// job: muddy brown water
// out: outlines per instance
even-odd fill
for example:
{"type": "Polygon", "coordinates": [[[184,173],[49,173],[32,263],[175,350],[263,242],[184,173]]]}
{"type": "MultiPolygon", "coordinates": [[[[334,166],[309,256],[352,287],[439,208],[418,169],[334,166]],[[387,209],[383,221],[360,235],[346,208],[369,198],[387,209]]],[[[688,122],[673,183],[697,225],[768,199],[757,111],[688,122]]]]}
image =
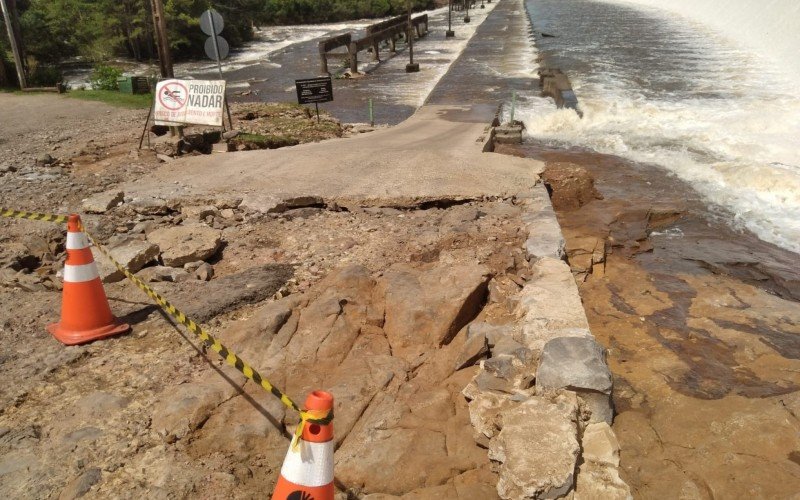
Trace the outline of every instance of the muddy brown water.
{"type": "Polygon", "coordinates": [[[800,300],[798,255],[761,241],[750,233],[729,227],[730,213],[705,205],[693,188],[658,167],[631,163],[620,158],[581,151],[554,150],[530,143],[522,148],[523,154],[552,163],[569,162],[586,167],[602,197],[574,210],[557,210],[572,260],[599,239],[606,248],[605,263],[594,265],[588,273],[572,263],[593,333],[609,350],[609,363],[615,378],[615,430],[621,442],[623,475],[637,498],[798,498],[800,487],[800,300]]]}

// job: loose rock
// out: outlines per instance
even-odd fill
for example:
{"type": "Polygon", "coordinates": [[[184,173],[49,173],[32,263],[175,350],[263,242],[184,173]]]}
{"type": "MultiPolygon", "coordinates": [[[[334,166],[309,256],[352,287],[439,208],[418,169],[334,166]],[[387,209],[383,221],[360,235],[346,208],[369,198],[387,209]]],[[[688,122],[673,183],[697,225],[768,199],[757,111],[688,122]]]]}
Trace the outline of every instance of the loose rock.
{"type": "Polygon", "coordinates": [[[124,199],[124,193],[121,191],[107,191],[109,192],[100,193],[83,200],[83,205],[84,212],[102,214],[122,203],[124,199]]]}
{"type": "MultiPolygon", "coordinates": [[[[148,264],[156,260],[159,254],[159,246],[148,242],[136,239],[126,239],[113,245],[108,249],[112,257],[116,260],[132,273],[136,273],[148,264]]],[[[101,277],[104,283],[112,283],[122,281],[126,276],[99,252],[97,260],[101,277]]]]}
{"type": "Polygon", "coordinates": [[[574,210],[596,199],[603,199],[594,186],[594,179],[584,167],[574,164],[562,162],[549,162],[543,174],[544,182],[550,192],[553,206],[556,210],[574,210]]]}
{"type": "Polygon", "coordinates": [[[214,275],[214,268],[210,264],[203,262],[194,272],[197,278],[202,281],[208,281],[212,279],[214,275]]]}
{"type": "Polygon", "coordinates": [[[190,225],[188,226],[179,226],[156,229],[147,235],[148,240],[158,245],[161,250],[161,259],[166,266],[178,267],[190,262],[207,259],[214,256],[222,247],[221,232],[202,225],[190,225]]]}
{"type": "Polygon", "coordinates": [[[489,345],[486,336],[476,334],[466,340],[458,357],[455,364],[455,370],[459,370],[466,367],[474,365],[479,360],[487,355],[489,351],[489,345]]]}

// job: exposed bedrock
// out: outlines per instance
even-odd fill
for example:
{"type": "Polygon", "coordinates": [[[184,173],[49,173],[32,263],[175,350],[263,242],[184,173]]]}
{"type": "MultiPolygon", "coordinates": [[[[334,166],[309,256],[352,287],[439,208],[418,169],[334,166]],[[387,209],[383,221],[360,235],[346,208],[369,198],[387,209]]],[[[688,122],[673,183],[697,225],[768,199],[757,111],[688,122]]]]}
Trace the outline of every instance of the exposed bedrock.
{"type": "MultiPolygon", "coordinates": [[[[322,386],[336,395],[336,477],[343,487],[357,494],[381,493],[397,495],[420,489],[444,487],[451,492],[461,488],[466,496],[470,482],[492,493],[495,479],[489,471],[486,454],[463,429],[469,425],[469,412],[461,391],[475,372],[474,362],[485,353],[468,354],[465,326],[481,312],[487,297],[488,268],[478,265],[446,265],[438,262],[415,268],[401,263],[378,275],[359,265],[349,265],[331,273],[310,293],[290,296],[259,308],[247,321],[238,323],[221,338],[236,352],[263,371],[263,375],[290,394],[303,394],[322,386]]],[[[185,384],[156,406],[152,424],[170,441],[186,439],[190,454],[203,456],[221,448],[245,461],[263,457],[277,474],[288,444],[284,434],[299,422],[296,413],[286,410],[275,398],[266,398],[252,382],[232,384],[220,378],[215,384],[197,383],[185,384]],[[248,399],[256,399],[269,417],[245,409],[252,404],[248,399]]],[[[239,382],[242,377],[225,368],[231,379],[239,382]]]]}

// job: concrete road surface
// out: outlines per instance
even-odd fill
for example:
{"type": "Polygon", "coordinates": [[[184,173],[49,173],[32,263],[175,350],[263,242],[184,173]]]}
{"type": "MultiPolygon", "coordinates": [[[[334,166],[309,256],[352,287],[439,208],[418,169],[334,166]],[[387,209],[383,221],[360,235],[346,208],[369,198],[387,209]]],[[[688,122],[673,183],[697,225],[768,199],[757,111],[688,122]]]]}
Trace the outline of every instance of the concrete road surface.
{"type": "Polygon", "coordinates": [[[208,197],[223,195],[243,196],[245,207],[268,212],[283,200],[307,196],[318,196],[329,202],[405,205],[440,199],[463,199],[490,196],[510,196],[529,189],[535,184],[543,167],[539,161],[482,152],[494,110],[486,105],[461,106],[447,105],[421,107],[410,119],[397,126],[345,139],[338,139],[286,148],[188,157],[166,163],[145,179],[124,186],[125,193],[134,197],[151,196],[167,198],[208,197]]]}

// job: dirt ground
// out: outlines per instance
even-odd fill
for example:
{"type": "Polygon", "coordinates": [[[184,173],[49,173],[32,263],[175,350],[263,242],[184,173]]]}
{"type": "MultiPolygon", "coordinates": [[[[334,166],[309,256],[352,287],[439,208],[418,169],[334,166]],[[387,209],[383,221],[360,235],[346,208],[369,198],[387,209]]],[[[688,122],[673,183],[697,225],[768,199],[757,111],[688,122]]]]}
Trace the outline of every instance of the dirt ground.
{"type": "MultiPolygon", "coordinates": [[[[156,228],[192,225],[218,230],[223,247],[206,261],[214,267],[214,278],[152,284],[298,401],[313,388],[331,389],[336,396],[337,488],[344,497],[376,493],[422,497],[493,498],[497,479],[483,449],[474,442],[462,390],[474,374],[477,357],[465,353],[467,326],[476,322],[513,323],[513,299],[529,273],[521,247],[525,236],[514,199],[439,200],[400,210],[386,206],[327,206],[312,200],[269,215],[240,208],[236,199],[164,200],[163,206],[141,206],[128,199],[106,213],[86,216],[87,226],[103,241],[145,241],[156,228]]],[[[135,288],[125,281],[106,285],[113,312],[134,327],[127,335],[78,347],[63,347],[44,330],[58,318],[60,309],[59,272],[64,257],[61,229],[42,222],[1,219],[0,224],[0,340],[3,346],[0,356],[0,493],[7,497],[54,498],[101,498],[262,497],[271,492],[297,418],[268,393],[251,384],[169,321],[135,288]]],[[[142,177],[160,163],[154,153],[135,151],[143,114],[48,96],[0,96],[0,108],[16,109],[0,126],[2,204],[10,208],[62,213],[81,211],[81,199],[142,177]],[[38,115],[59,117],[43,122],[38,115]]],[[[151,262],[139,274],[146,277],[157,262],[151,262]]]]}

